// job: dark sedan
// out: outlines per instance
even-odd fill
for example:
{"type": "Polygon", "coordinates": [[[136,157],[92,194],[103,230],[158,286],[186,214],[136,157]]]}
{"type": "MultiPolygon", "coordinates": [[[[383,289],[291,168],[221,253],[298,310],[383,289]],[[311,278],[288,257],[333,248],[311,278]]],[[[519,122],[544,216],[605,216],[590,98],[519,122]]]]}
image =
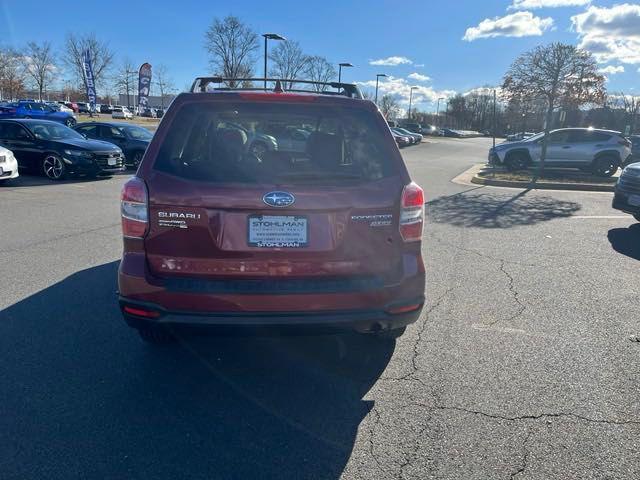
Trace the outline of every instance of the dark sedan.
{"type": "Polygon", "coordinates": [[[61,180],[68,175],[77,174],[83,174],[91,176],[108,175],[124,170],[122,150],[115,145],[104,141],[88,140],[72,129],[52,121],[29,119],[11,119],[9,120],[0,120],[0,145],[12,150],[18,162],[19,167],[43,174],[52,180],[61,180]]]}
{"type": "Polygon", "coordinates": [[[75,127],[75,130],[83,135],[87,138],[111,142],[121,148],[124,153],[126,166],[137,167],[153,135],[148,129],[139,126],[116,122],[87,122],[75,127]]]}

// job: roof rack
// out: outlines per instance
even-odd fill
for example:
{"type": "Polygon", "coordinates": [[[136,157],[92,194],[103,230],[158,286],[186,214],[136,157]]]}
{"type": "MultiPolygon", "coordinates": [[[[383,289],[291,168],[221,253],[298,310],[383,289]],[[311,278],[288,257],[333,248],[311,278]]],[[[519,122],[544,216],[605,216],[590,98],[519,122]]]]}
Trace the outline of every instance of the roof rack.
{"type": "Polygon", "coordinates": [[[362,93],[355,84],[336,82],[324,82],[296,79],[266,78],[262,77],[250,78],[231,78],[216,76],[209,77],[197,77],[192,84],[190,91],[193,93],[200,92],[204,93],[208,91],[207,88],[210,84],[214,84],[218,85],[230,82],[259,82],[263,83],[270,82],[275,83],[275,88],[255,87],[244,87],[240,86],[234,87],[214,87],[213,90],[218,91],[234,91],[239,90],[262,91],[306,92],[345,96],[352,98],[363,99],[362,93]],[[293,84],[314,85],[337,89],[337,91],[310,89],[290,88],[286,88],[287,85],[291,85],[296,86],[293,84]]]}

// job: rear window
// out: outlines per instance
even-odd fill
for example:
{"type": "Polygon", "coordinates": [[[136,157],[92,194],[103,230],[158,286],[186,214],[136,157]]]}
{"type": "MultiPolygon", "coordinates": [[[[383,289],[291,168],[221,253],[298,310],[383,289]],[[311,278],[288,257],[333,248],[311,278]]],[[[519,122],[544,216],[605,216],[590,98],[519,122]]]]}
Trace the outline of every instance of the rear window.
{"type": "Polygon", "coordinates": [[[220,104],[192,104],[182,107],[173,121],[169,132],[160,148],[154,168],[170,174],[193,180],[209,182],[258,183],[281,183],[292,184],[305,183],[338,184],[342,182],[374,181],[394,174],[394,157],[385,133],[374,114],[365,110],[334,106],[237,102],[220,104]]]}

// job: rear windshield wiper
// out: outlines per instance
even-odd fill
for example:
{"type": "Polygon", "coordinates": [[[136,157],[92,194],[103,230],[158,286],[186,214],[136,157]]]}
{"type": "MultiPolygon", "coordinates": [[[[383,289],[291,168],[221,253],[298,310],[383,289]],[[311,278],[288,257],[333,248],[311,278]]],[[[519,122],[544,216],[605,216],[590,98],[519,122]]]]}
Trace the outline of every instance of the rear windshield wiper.
{"type": "Polygon", "coordinates": [[[277,175],[278,178],[302,180],[334,179],[343,180],[357,180],[362,179],[362,175],[338,172],[287,172],[285,173],[281,173],[277,175]]]}

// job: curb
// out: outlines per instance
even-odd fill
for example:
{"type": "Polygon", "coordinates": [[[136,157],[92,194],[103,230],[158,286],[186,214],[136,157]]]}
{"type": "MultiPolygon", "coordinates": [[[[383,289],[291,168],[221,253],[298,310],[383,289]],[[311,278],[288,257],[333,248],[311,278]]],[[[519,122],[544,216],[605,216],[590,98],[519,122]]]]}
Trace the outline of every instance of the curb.
{"type": "Polygon", "coordinates": [[[511,181],[487,178],[476,174],[471,179],[471,183],[489,186],[494,186],[516,188],[530,188],[539,189],[562,190],[582,191],[605,192],[613,192],[616,185],[576,184],[550,182],[537,182],[533,185],[531,182],[519,181],[511,181]]]}

